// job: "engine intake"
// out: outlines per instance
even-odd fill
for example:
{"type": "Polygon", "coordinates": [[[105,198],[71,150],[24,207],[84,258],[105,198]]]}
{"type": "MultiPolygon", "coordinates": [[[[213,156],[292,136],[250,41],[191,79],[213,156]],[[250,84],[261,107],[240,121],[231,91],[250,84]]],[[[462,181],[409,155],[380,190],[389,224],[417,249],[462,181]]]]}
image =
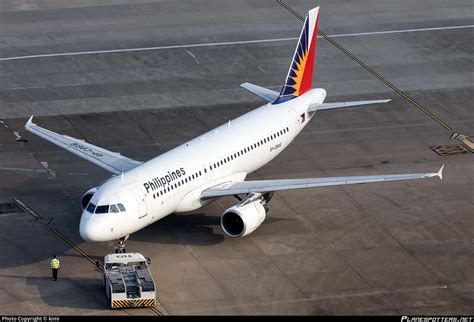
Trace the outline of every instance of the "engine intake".
{"type": "Polygon", "coordinates": [[[221,226],[223,230],[228,236],[236,238],[245,236],[253,232],[259,227],[266,217],[266,213],[263,205],[259,201],[255,201],[242,205],[237,205],[230,208],[225,211],[221,218],[221,226]]]}
{"type": "Polygon", "coordinates": [[[97,187],[94,187],[85,192],[81,197],[80,202],[81,200],[81,210],[84,210],[87,206],[92,198],[94,194],[97,190],[97,187]]]}

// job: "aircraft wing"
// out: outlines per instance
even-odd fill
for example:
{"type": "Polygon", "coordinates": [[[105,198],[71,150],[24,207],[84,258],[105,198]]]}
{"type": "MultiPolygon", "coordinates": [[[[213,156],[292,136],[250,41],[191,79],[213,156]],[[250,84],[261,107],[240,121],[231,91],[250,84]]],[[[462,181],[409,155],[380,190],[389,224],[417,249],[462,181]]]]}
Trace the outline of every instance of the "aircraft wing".
{"type": "Polygon", "coordinates": [[[339,102],[331,103],[311,104],[308,110],[308,112],[314,112],[324,110],[352,107],[356,106],[360,106],[374,104],[386,103],[392,100],[390,99],[386,99],[382,100],[375,100],[359,101],[339,102]]]}
{"type": "Polygon", "coordinates": [[[279,95],[280,94],[276,92],[263,87],[246,82],[247,83],[242,83],[240,86],[246,89],[255,95],[261,98],[267,102],[272,104],[278,97],[279,95]]]}
{"type": "Polygon", "coordinates": [[[242,194],[259,193],[264,193],[284,190],[288,190],[329,186],[357,184],[376,182],[381,182],[427,178],[436,176],[442,179],[442,175],[443,165],[438,172],[434,173],[395,174],[391,175],[352,176],[342,177],[311,178],[299,179],[264,180],[235,182],[227,182],[210,188],[205,190],[201,193],[201,198],[208,198],[242,194]]]}
{"type": "Polygon", "coordinates": [[[119,153],[109,151],[86,142],[66,135],[62,135],[41,127],[32,122],[33,116],[31,116],[25,126],[26,130],[82,158],[89,161],[106,170],[113,173],[118,174],[128,171],[138,166],[143,163],[123,156],[119,153]]]}

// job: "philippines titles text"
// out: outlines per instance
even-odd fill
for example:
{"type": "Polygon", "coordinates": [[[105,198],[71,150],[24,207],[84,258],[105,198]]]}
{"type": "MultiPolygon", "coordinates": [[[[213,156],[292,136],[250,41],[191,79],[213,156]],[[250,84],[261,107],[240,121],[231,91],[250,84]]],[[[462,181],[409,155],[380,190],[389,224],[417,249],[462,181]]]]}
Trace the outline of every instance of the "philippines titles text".
{"type": "Polygon", "coordinates": [[[172,172],[168,171],[168,174],[162,177],[156,177],[144,183],[143,184],[148,194],[149,190],[154,191],[168,185],[179,178],[184,176],[186,175],[186,171],[182,167],[172,172]]]}

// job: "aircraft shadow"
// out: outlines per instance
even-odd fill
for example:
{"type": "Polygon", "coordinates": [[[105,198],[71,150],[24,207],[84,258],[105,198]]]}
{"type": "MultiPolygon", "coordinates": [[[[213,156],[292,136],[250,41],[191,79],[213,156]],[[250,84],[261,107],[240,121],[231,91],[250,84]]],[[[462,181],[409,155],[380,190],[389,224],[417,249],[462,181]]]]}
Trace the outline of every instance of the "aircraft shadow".
{"type": "MultiPolygon", "coordinates": [[[[180,243],[184,245],[195,246],[208,246],[223,242],[226,237],[220,225],[220,221],[221,215],[210,215],[207,213],[184,213],[176,214],[174,213],[143,229],[132,235],[130,239],[135,241],[166,244],[173,244],[180,243]]],[[[286,219],[267,217],[262,225],[268,224],[286,219]]]]}
{"type": "Polygon", "coordinates": [[[213,216],[203,213],[186,213],[182,214],[172,214],[145,228],[131,235],[130,240],[135,241],[166,244],[175,244],[179,243],[187,245],[192,245],[201,246],[217,244],[224,240],[223,232],[219,230],[220,224],[220,217],[213,216]]]}

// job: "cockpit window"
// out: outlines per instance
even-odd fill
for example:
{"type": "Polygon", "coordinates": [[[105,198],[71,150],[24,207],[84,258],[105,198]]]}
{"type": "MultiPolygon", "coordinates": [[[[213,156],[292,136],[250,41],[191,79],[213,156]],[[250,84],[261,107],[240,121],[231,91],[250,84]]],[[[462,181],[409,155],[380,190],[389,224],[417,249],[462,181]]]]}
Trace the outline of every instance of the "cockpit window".
{"type": "Polygon", "coordinates": [[[126,210],[123,204],[120,203],[118,204],[117,205],[121,212],[122,210],[122,212],[126,211],[126,210]]]}
{"type": "Polygon", "coordinates": [[[118,213],[119,211],[116,205],[111,205],[110,208],[110,212],[113,213],[118,213]]]}
{"type": "Polygon", "coordinates": [[[94,211],[96,207],[94,204],[90,203],[89,204],[86,209],[88,212],[93,213],[94,213],[94,211]]]}
{"type": "Polygon", "coordinates": [[[95,213],[97,214],[108,213],[109,207],[108,205],[104,205],[102,206],[97,206],[95,213]]]}

